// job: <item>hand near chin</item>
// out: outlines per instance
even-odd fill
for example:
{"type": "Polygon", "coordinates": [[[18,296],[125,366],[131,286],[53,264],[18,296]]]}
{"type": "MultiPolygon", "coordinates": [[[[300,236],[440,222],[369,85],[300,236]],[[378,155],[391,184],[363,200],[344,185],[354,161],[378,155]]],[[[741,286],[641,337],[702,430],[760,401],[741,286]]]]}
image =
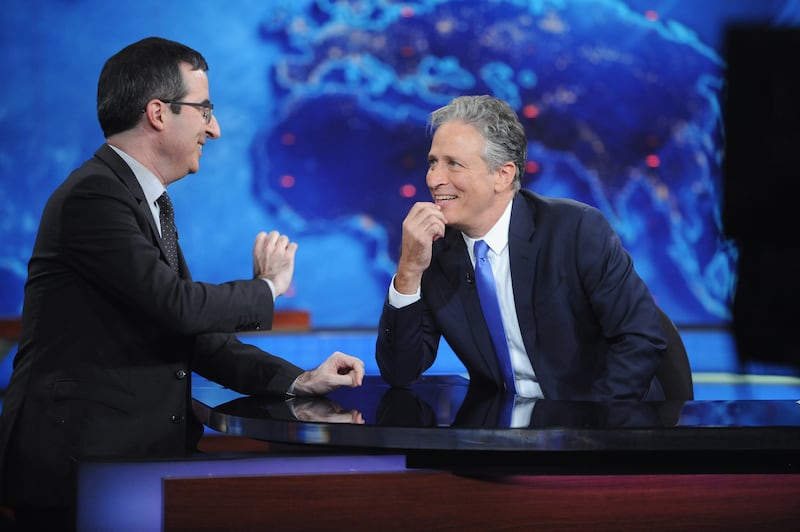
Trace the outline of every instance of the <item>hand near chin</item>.
{"type": "Polygon", "coordinates": [[[402,294],[410,294],[415,292],[419,286],[423,272],[429,267],[432,255],[432,245],[435,240],[444,236],[447,220],[441,210],[436,204],[429,202],[418,202],[411,209],[402,224],[402,237],[401,254],[395,279],[395,289],[402,294]]]}

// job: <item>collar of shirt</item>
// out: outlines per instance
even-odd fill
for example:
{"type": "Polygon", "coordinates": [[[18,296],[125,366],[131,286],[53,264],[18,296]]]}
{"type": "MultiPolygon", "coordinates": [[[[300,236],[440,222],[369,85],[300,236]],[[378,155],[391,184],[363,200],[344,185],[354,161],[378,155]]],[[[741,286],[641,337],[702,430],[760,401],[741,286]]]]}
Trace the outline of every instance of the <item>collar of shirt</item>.
{"type": "Polygon", "coordinates": [[[482,237],[474,240],[462,232],[462,236],[467,247],[471,262],[475,265],[474,244],[477,240],[484,240],[492,251],[497,255],[501,254],[508,244],[508,235],[510,224],[511,209],[513,202],[513,198],[509,202],[501,216],[492,228],[482,237]]]}
{"type": "Polygon", "coordinates": [[[156,201],[166,190],[164,186],[152,172],[132,157],[120,149],[112,145],[109,145],[126,163],[130,167],[143,191],[146,200],[155,221],[160,230],[160,226],[159,209],[156,201]]]}

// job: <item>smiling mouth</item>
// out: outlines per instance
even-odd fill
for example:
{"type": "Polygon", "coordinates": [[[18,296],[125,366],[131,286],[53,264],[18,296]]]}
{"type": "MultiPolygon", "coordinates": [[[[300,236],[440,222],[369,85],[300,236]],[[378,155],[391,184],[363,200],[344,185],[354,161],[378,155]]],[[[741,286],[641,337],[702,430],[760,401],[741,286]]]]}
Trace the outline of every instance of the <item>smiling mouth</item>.
{"type": "Polygon", "coordinates": [[[434,199],[436,203],[449,201],[452,200],[456,199],[458,197],[455,195],[436,195],[435,194],[434,199]]]}

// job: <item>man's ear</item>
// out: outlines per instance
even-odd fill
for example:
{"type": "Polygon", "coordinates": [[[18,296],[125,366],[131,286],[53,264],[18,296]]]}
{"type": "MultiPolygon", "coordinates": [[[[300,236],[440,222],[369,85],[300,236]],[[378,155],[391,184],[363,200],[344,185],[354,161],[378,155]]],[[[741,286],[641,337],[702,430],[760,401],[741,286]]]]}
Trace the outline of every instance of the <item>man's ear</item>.
{"type": "Polygon", "coordinates": [[[158,130],[163,130],[165,126],[164,119],[167,104],[158,99],[150,99],[145,106],[144,110],[145,118],[150,126],[158,130]]]}
{"type": "Polygon", "coordinates": [[[497,192],[503,191],[510,187],[513,187],[513,183],[516,175],[516,163],[509,161],[500,167],[497,172],[497,178],[495,187],[497,192]]]}

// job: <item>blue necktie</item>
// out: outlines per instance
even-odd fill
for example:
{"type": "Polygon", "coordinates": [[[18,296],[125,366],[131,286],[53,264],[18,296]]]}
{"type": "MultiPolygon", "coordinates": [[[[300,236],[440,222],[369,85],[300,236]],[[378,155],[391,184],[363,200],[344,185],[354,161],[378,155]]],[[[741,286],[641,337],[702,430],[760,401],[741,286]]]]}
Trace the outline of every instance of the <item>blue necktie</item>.
{"type": "Polygon", "coordinates": [[[515,394],[515,381],[508,346],[506,339],[491,265],[487,257],[488,245],[482,239],[474,243],[476,283],[481,307],[500,363],[506,390],[515,394]]]}

